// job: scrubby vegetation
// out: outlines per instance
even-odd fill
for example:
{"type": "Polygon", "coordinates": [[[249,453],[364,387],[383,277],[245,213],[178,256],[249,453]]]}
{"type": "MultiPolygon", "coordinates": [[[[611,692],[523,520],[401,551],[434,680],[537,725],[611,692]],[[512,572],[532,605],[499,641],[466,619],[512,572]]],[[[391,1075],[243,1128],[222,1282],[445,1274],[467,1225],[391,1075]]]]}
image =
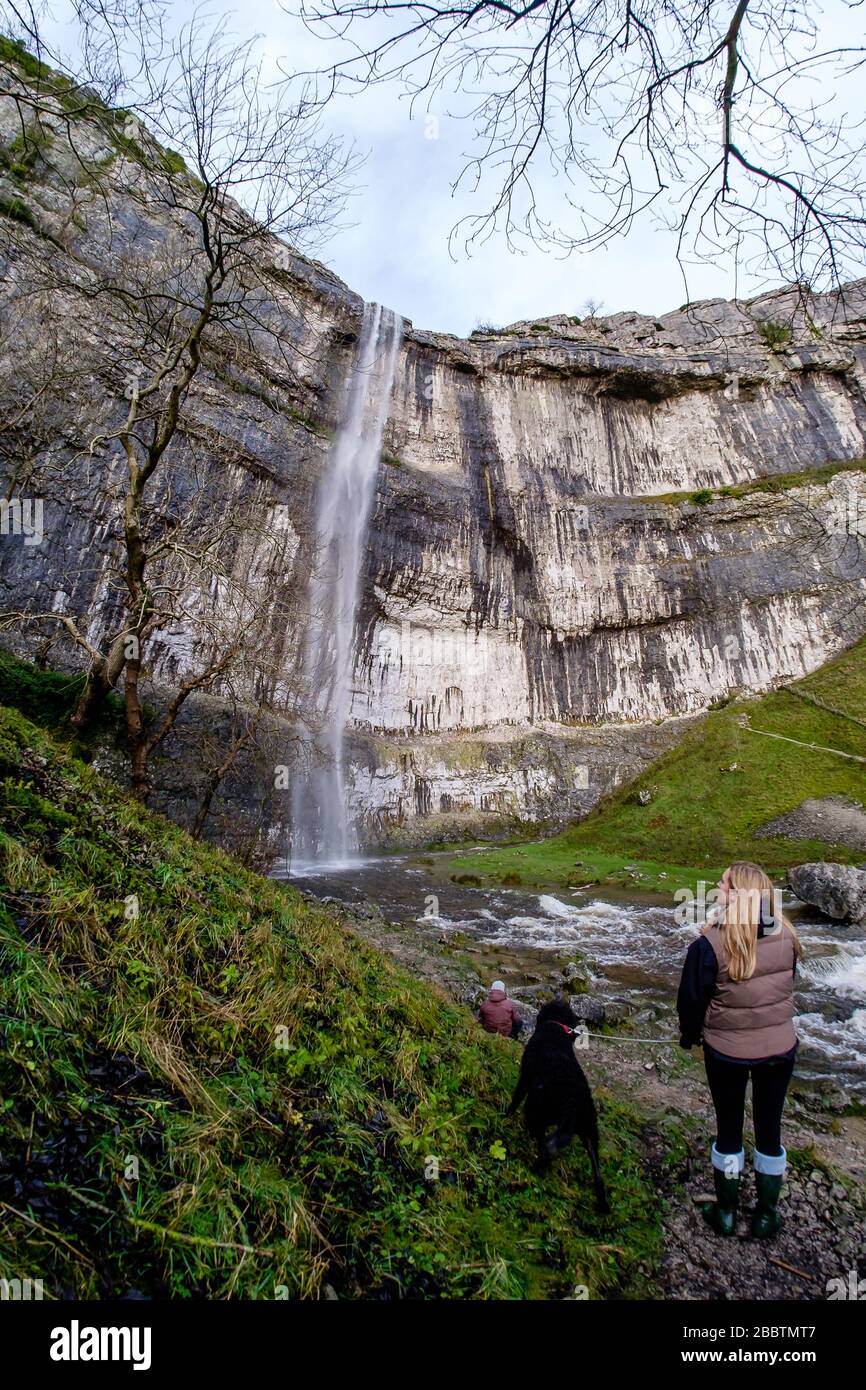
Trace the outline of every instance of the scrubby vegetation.
{"type": "Polygon", "coordinates": [[[517,1073],[513,1045],[481,1033],[467,1011],[406,974],[294,892],[247,871],[126,798],[17,712],[0,713],[2,908],[0,912],[0,1277],[42,1278],[46,1297],[144,1294],[189,1297],[567,1297],[581,1284],[593,1295],[640,1295],[659,1252],[659,1206],[642,1166],[643,1121],[615,1096],[600,1089],[603,1158],[615,1215],[603,1221],[594,1213],[586,1157],[575,1148],[544,1181],[530,1173],[528,1142],[502,1112],[517,1073]]]}
{"type": "Polygon", "coordinates": [[[523,884],[563,885],[590,882],[627,883],[668,890],[701,877],[714,879],[725,865],[738,858],[757,859],[773,874],[781,874],[790,864],[830,857],[840,862],[862,863],[863,851],[823,842],[765,838],[757,833],[761,826],[798,806],[805,799],[835,795],[862,802],[866,785],[866,765],[825,750],[866,758],[866,639],[809,676],[770,695],[750,700],[736,699],[694,722],[679,745],[637,779],[602,801],[586,819],[560,835],[535,843],[459,857],[453,864],[488,885],[518,872],[523,884]]]}
{"type": "MultiPolygon", "coordinates": [[[[17,71],[22,78],[56,99],[69,116],[86,116],[99,119],[104,132],[119,155],[148,167],[156,163],[167,174],[188,173],[184,159],[178,152],[163,146],[148,136],[146,150],[134,134],[127,133],[127,122],[134,119],[127,110],[108,108],[94,92],[47,65],[16,40],[0,34],[0,63],[17,71]]],[[[0,151],[0,168],[4,167],[20,178],[29,173],[37,159],[50,140],[50,133],[43,129],[37,121],[15,138],[11,145],[0,151]]]]}
{"type": "Polygon", "coordinates": [[[699,494],[682,491],[663,494],[636,496],[634,501],[646,503],[662,503],[677,505],[686,502],[696,502],[699,495],[704,503],[723,497],[730,498],[742,498],[763,493],[782,493],[797,489],[807,489],[811,486],[824,486],[840,473],[850,472],[863,473],[866,469],[866,459],[858,459],[835,462],[819,467],[784,474],[771,474],[744,483],[728,485],[714,489],[702,489],[699,494]]]}
{"type": "Polygon", "coordinates": [[[79,89],[67,78],[55,71],[30,52],[19,41],[5,35],[0,35],[0,62],[18,69],[22,75],[31,82],[55,93],[66,104],[75,103],[76,107],[81,104],[81,98],[75,95],[79,89]]]}
{"type": "Polygon", "coordinates": [[[58,672],[42,670],[29,663],[19,660],[7,652],[0,652],[0,704],[14,707],[36,723],[47,726],[59,725],[72,711],[84,682],[83,675],[65,675],[58,672]]]}
{"type": "Polygon", "coordinates": [[[763,343],[772,350],[776,350],[785,347],[792,341],[792,330],[790,326],[782,322],[770,319],[754,320],[756,330],[763,343]]]}

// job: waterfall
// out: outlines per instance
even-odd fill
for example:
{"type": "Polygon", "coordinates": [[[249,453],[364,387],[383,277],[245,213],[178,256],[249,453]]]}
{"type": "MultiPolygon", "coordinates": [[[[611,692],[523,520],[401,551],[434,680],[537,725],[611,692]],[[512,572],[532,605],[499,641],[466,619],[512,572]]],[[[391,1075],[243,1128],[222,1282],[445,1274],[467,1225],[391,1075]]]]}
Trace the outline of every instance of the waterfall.
{"type": "Polygon", "coordinates": [[[351,837],[345,790],[344,739],[351,708],[354,659],[354,632],[365,543],[402,331],[402,319],[378,305],[365,305],[355,363],[348,380],[343,414],[319,490],[316,525],[317,547],[310,584],[309,617],[303,656],[304,686],[309,693],[313,712],[301,741],[292,791],[292,870],[309,861],[343,864],[349,859],[351,837]]]}

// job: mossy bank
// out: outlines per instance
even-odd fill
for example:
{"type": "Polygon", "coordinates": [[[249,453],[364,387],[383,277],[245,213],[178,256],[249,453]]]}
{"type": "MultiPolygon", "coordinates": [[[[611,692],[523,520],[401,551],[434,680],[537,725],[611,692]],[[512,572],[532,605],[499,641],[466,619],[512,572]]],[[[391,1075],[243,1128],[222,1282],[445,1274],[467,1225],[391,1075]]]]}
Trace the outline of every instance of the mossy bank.
{"type": "Polygon", "coordinates": [[[600,1220],[592,1202],[587,1160],[576,1147],[543,1182],[531,1174],[529,1142],[502,1113],[517,1075],[516,1048],[480,1032],[468,1012],[345,931],[331,915],[141,809],[20,715],[5,708],[0,716],[3,906],[0,918],[0,1093],[0,1278],[42,1278],[46,1297],[145,1297],[565,1298],[580,1286],[592,1297],[642,1296],[649,1291],[661,1252],[661,1208],[643,1161],[648,1129],[637,1110],[601,1087],[602,1152],[614,1216],[600,1220]]]}

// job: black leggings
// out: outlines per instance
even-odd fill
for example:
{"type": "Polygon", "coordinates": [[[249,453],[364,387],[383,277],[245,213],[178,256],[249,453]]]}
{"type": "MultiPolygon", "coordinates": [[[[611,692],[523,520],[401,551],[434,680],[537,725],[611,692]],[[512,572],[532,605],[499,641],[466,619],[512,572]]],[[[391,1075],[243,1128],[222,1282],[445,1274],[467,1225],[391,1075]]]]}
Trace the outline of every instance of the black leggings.
{"type": "Polygon", "coordinates": [[[705,1049],[704,1054],[707,1077],[716,1113],[717,1127],[716,1150],[723,1154],[739,1153],[743,1147],[743,1130],[746,1087],[751,1074],[755,1144],[757,1151],[769,1157],[781,1157],[781,1118],[786,1092],[794,1068],[794,1058],[748,1064],[726,1061],[714,1056],[705,1049]]]}

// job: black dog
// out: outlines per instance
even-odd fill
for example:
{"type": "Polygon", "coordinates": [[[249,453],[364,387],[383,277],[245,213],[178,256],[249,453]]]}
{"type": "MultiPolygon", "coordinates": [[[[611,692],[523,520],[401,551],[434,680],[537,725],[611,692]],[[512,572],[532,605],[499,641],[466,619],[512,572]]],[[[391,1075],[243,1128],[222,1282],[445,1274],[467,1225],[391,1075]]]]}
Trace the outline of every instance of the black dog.
{"type": "Polygon", "coordinates": [[[567,1003],[555,1001],[544,1004],[538,1014],[533,1035],[524,1049],[517,1086],[507,1112],[512,1115],[526,1099],[524,1118],[527,1130],[537,1143],[539,1156],[535,1171],[542,1173],[549,1167],[552,1157],[566,1147],[577,1133],[586,1147],[593,1170],[596,1201],[600,1213],[607,1214],[609,1209],[598,1157],[598,1129],[596,1109],[587,1080],[574,1054],[572,1031],[579,1020],[567,1003]],[[554,1125],[556,1131],[547,1138],[547,1131],[554,1125]]]}

